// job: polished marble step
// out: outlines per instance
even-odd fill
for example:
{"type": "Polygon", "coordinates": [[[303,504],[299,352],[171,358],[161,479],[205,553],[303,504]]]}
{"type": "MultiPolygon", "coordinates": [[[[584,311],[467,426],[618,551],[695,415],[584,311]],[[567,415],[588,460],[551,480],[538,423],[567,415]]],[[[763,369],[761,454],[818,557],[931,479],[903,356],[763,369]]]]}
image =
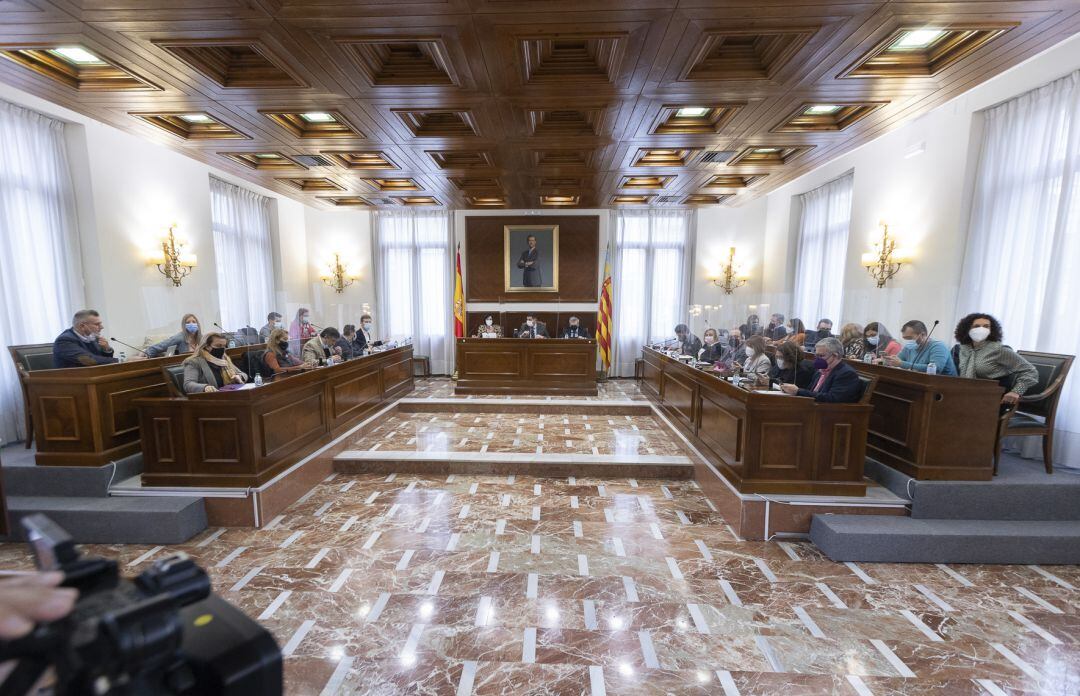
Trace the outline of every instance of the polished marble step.
{"type": "Polygon", "coordinates": [[[854,515],[814,515],[809,537],[828,558],[840,562],[928,563],[1043,564],[1080,564],[1080,521],[1015,521],[993,520],[919,519],[909,517],[854,515]]]}
{"type": "Polygon", "coordinates": [[[512,474],[545,477],[653,478],[690,479],[695,475],[692,461],[686,456],[631,455],[543,454],[496,452],[447,452],[345,450],[334,457],[334,471],[351,474],[366,473],[435,474],[508,475],[512,474]]]}

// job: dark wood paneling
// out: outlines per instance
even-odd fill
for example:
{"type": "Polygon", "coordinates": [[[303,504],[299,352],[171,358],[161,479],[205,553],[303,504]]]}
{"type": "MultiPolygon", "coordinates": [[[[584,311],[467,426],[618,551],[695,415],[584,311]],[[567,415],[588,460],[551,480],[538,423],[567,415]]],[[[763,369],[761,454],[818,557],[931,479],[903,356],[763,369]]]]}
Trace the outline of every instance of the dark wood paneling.
{"type": "Polygon", "coordinates": [[[455,386],[455,393],[531,394],[560,394],[593,395],[597,394],[596,377],[596,341],[577,339],[466,339],[457,340],[457,364],[459,376],[455,386]]]}
{"type": "Polygon", "coordinates": [[[357,409],[362,408],[378,395],[380,390],[379,374],[376,370],[358,376],[355,378],[333,386],[331,394],[331,412],[334,419],[348,417],[357,409]]]}
{"type": "Polygon", "coordinates": [[[472,302],[596,302],[598,298],[599,217],[592,216],[467,216],[465,254],[466,300],[472,302]],[[559,225],[559,291],[547,293],[505,293],[504,225],[559,225]]]}
{"type": "Polygon", "coordinates": [[[323,404],[323,390],[318,390],[305,397],[301,397],[283,404],[259,416],[263,447],[261,456],[272,457],[282,451],[293,449],[314,437],[325,432],[327,425],[323,404]]]}

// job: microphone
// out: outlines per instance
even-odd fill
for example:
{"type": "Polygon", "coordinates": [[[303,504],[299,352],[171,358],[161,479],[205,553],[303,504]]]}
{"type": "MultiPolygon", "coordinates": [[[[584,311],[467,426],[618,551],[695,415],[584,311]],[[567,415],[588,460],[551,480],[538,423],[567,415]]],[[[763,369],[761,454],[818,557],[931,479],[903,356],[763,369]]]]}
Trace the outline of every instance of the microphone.
{"type": "Polygon", "coordinates": [[[213,326],[217,327],[217,328],[221,329],[221,331],[227,334],[232,333],[226,329],[216,322],[213,322],[213,326]]]}
{"type": "Polygon", "coordinates": [[[144,350],[138,348],[129,344],[123,342],[119,340],[114,337],[109,337],[109,340],[113,342],[129,348],[143,354],[143,355],[147,355],[144,350]]]}
{"type": "Polygon", "coordinates": [[[934,331],[939,324],[941,320],[935,320],[931,329],[928,333],[926,342],[911,361],[911,369],[913,369],[918,360],[923,354],[929,345],[930,339],[934,331]]]}

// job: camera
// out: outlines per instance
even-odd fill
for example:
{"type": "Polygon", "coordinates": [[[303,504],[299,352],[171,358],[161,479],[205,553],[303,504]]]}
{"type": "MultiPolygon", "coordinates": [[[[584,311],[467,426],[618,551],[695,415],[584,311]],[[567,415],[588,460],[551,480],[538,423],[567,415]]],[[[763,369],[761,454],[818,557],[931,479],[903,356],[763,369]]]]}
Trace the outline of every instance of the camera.
{"type": "Polygon", "coordinates": [[[37,513],[21,519],[40,570],[63,572],[62,586],[78,589],[79,599],[70,615],[54,622],[38,624],[29,635],[14,641],[0,642],[0,661],[17,660],[15,667],[0,687],[0,696],[28,693],[52,667],[51,693],[109,695],[161,694],[243,696],[274,696],[282,693],[282,656],[272,635],[240,610],[212,593],[210,577],[184,553],[161,559],[132,580],[121,577],[115,560],[84,557],[66,532],[45,516],[37,513]]]}

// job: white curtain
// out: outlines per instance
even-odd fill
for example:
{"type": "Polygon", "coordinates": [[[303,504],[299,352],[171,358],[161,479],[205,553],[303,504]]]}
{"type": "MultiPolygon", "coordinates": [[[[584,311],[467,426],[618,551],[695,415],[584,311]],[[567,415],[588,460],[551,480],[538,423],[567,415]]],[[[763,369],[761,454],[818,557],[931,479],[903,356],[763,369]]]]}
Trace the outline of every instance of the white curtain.
{"type": "Polygon", "coordinates": [[[612,214],[615,265],[613,274],[614,294],[614,324],[612,328],[615,346],[613,366],[615,376],[630,377],[634,376],[634,364],[644,344],[673,337],[675,325],[686,321],[691,281],[693,211],[653,209],[649,210],[618,210],[612,214]]]}
{"type": "Polygon", "coordinates": [[[378,315],[374,317],[376,334],[379,338],[398,341],[412,337],[415,354],[429,356],[433,374],[448,374],[453,372],[454,345],[452,323],[453,260],[451,250],[451,219],[449,211],[380,211],[375,214],[374,241],[378,315]]]}
{"type": "Polygon", "coordinates": [[[815,325],[820,318],[828,318],[835,322],[840,322],[852,203],[853,173],[849,173],[800,196],[801,208],[795,272],[794,294],[792,306],[793,317],[798,317],[807,325],[815,325]]]}
{"type": "MultiPolygon", "coordinates": [[[[0,346],[50,342],[70,324],[72,312],[81,307],[83,300],[81,257],[73,188],[66,148],[63,122],[0,100],[0,309],[0,346]]],[[[0,437],[6,442],[25,439],[23,400],[13,362],[5,355],[0,362],[0,437]]]]}
{"type": "MultiPolygon", "coordinates": [[[[958,315],[980,310],[997,316],[1005,328],[1005,342],[1018,349],[1074,354],[1080,346],[1080,326],[1076,314],[1080,292],[1080,70],[1070,75],[984,111],[984,126],[958,304],[958,315]]],[[[1059,403],[1055,447],[1055,463],[1080,468],[1080,365],[1075,364],[1059,403]]],[[[1040,438],[1020,438],[1024,456],[1041,457],[1040,438]]]]}
{"type": "Polygon", "coordinates": [[[220,324],[228,330],[234,331],[245,326],[260,327],[273,307],[275,295],[270,227],[271,221],[271,202],[269,198],[210,176],[211,214],[221,317],[220,324]]]}

